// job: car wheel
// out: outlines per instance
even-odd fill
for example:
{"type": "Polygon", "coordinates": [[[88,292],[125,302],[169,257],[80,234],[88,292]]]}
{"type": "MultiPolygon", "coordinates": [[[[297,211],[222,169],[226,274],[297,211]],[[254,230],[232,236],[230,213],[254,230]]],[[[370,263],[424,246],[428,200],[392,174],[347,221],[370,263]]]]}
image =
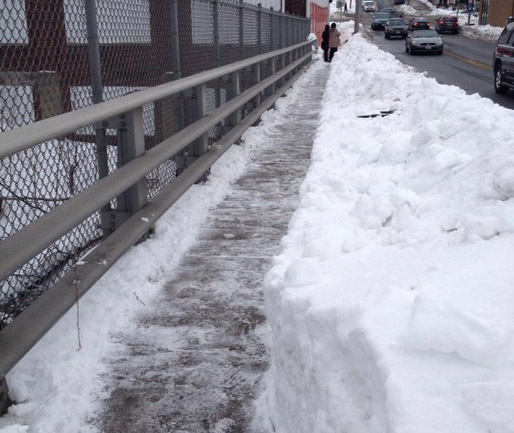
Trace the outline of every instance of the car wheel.
{"type": "Polygon", "coordinates": [[[409,53],[409,49],[407,43],[405,46],[405,52],[408,53],[409,53]]]}
{"type": "Polygon", "coordinates": [[[495,75],[494,84],[495,90],[497,94],[506,94],[508,91],[508,87],[503,84],[502,79],[502,72],[501,65],[497,65],[495,69],[495,75]]]}

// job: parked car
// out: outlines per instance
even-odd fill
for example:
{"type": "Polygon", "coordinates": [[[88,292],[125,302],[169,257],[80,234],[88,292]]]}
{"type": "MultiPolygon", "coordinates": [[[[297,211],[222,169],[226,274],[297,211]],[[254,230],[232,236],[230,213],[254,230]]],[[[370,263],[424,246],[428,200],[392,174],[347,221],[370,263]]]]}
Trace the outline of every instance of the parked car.
{"type": "Polygon", "coordinates": [[[408,33],[405,45],[405,51],[410,54],[422,52],[432,52],[441,55],[443,52],[444,47],[442,38],[434,29],[425,29],[423,30],[418,30],[408,33]]]}
{"type": "Polygon", "coordinates": [[[440,17],[436,20],[435,29],[438,33],[448,32],[449,33],[458,34],[459,30],[459,26],[458,19],[453,16],[448,16],[444,17],[440,17]]]}
{"type": "Polygon", "coordinates": [[[405,4],[405,0],[395,0],[392,2],[396,5],[405,4]]]}
{"type": "Polygon", "coordinates": [[[371,23],[371,29],[375,30],[380,29],[384,29],[385,25],[389,19],[390,18],[388,13],[386,13],[378,12],[373,15],[371,23]]]}
{"type": "Polygon", "coordinates": [[[493,60],[494,82],[495,91],[499,94],[504,94],[514,87],[514,22],[510,22],[504,29],[498,39],[495,47],[493,60]]]}
{"type": "Polygon", "coordinates": [[[408,28],[409,31],[412,31],[424,29],[429,29],[430,25],[427,18],[423,17],[414,17],[409,21],[408,28]]]}
{"type": "Polygon", "coordinates": [[[375,12],[375,10],[374,1],[370,0],[364,0],[362,4],[362,8],[364,12],[375,12]]]}
{"type": "Polygon", "coordinates": [[[392,37],[396,37],[396,36],[400,37],[404,39],[407,37],[408,32],[407,25],[402,18],[390,18],[386,24],[384,30],[384,35],[386,39],[390,39],[392,37]]]}

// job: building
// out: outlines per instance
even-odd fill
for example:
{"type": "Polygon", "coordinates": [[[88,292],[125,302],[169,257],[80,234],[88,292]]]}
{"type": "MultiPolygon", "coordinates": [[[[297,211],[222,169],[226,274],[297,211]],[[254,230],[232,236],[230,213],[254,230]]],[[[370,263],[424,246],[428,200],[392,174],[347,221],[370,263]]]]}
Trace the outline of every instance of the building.
{"type": "Polygon", "coordinates": [[[311,19],[311,32],[315,34],[318,38],[318,40],[321,40],[321,34],[329,20],[329,16],[330,0],[283,0],[285,12],[307,17],[311,19]]]}
{"type": "Polygon", "coordinates": [[[492,26],[503,27],[506,25],[507,18],[514,16],[514,0],[482,0],[480,11],[480,24],[483,25],[488,24],[492,26]]]}

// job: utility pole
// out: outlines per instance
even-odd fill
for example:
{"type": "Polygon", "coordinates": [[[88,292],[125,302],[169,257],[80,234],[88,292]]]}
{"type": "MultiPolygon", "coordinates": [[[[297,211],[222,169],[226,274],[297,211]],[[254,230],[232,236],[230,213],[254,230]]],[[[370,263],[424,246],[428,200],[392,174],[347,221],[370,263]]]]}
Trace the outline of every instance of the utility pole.
{"type": "Polygon", "coordinates": [[[355,22],[354,29],[354,34],[359,32],[360,17],[361,9],[361,1],[363,0],[356,0],[355,5],[355,9],[354,24],[355,22]]]}

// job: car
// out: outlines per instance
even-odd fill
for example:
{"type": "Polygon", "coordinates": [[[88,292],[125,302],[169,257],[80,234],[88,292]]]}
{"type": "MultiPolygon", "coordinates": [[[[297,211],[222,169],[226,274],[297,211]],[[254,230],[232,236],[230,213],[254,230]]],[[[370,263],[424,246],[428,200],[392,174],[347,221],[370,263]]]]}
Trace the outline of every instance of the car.
{"type": "Polygon", "coordinates": [[[392,37],[398,36],[404,39],[407,37],[408,32],[407,25],[402,18],[390,18],[388,22],[385,24],[384,31],[384,38],[389,39],[392,37]]]}
{"type": "Polygon", "coordinates": [[[383,13],[388,13],[389,15],[389,17],[398,17],[399,15],[398,11],[396,9],[389,7],[387,7],[382,9],[378,12],[383,13]]]}
{"type": "Polygon", "coordinates": [[[514,22],[510,22],[504,29],[500,35],[495,46],[493,59],[494,83],[494,87],[497,94],[504,94],[514,87],[514,22]]]}
{"type": "Polygon", "coordinates": [[[392,2],[396,5],[405,4],[405,0],[395,0],[392,2]]]}
{"type": "Polygon", "coordinates": [[[408,34],[406,39],[405,48],[406,53],[413,54],[421,52],[432,52],[440,55],[443,54],[444,45],[441,37],[434,29],[425,29],[421,30],[416,30],[408,34]]]}
{"type": "Polygon", "coordinates": [[[364,0],[362,4],[362,8],[364,12],[375,12],[375,10],[374,1],[368,0],[364,0]]]}
{"type": "Polygon", "coordinates": [[[385,26],[390,17],[388,13],[384,13],[378,12],[373,15],[371,23],[371,29],[375,30],[379,29],[383,29],[385,26]]]}
{"type": "Polygon", "coordinates": [[[454,16],[448,16],[444,17],[440,17],[436,20],[435,29],[438,33],[449,32],[447,33],[459,34],[459,24],[458,19],[454,16]]]}
{"type": "Polygon", "coordinates": [[[427,18],[423,17],[414,17],[409,21],[408,28],[409,31],[412,31],[424,29],[429,29],[430,25],[427,18]]]}

